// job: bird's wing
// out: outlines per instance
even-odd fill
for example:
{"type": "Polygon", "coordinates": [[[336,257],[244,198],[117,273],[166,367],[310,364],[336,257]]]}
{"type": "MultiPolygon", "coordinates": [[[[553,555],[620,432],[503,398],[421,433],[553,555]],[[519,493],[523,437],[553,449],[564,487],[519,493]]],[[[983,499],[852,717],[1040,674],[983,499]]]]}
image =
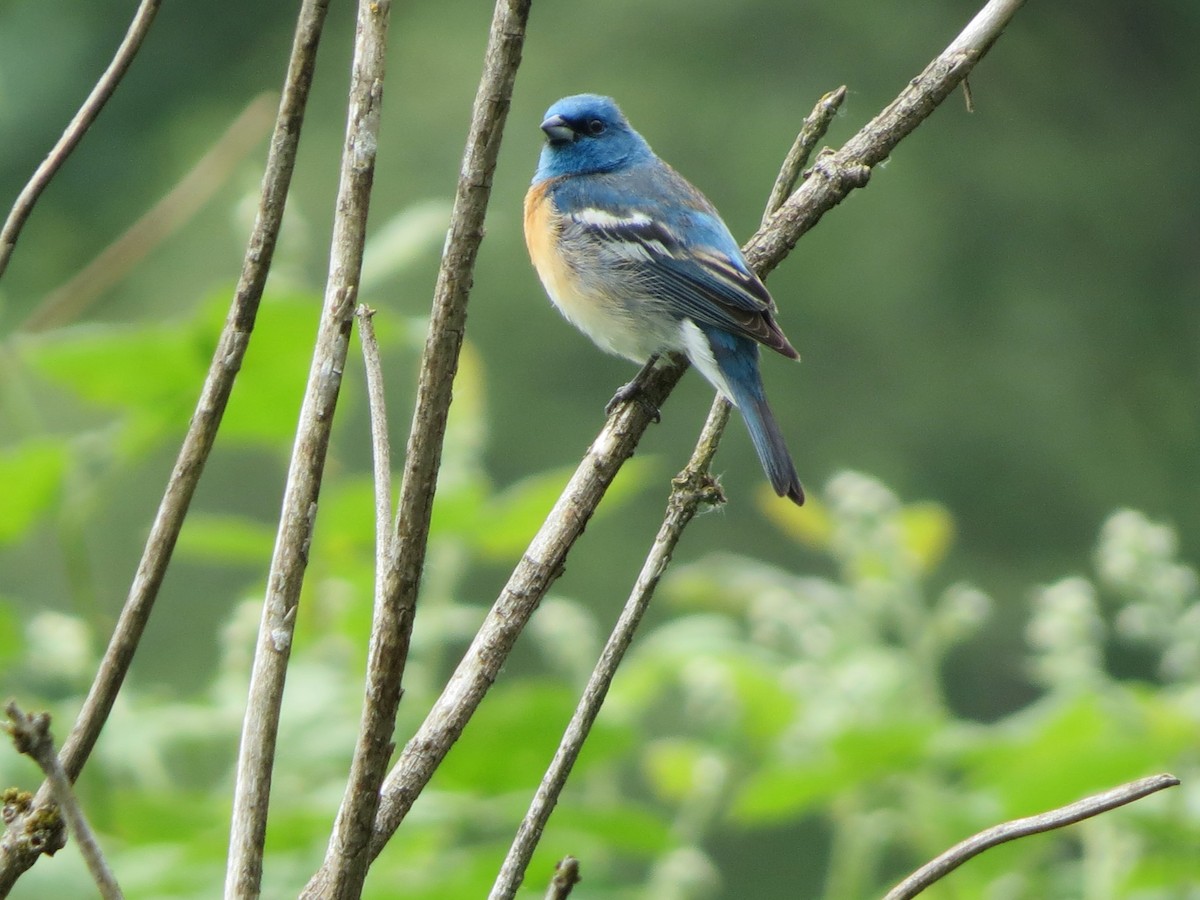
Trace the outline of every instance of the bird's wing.
{"type": "Polygon", "coordinates": [[[681,316],[749,338],[792,358],[798,355],[773,319],[774,303],[762,281],[750,270],[731,235],[710,204],[675,172],[667,170],[676,182],[667,184],[673,196],[664,196],[662,191],[629,192],[627,183],[619,193],[594,182],[585,194],[567,190],[559,199],[559,208],[575,234],[593,244],[622,276],[631,278],[641,290],[671,305],[681,316]],[[631,203],[631,195],[644,201],[631,203]]]}

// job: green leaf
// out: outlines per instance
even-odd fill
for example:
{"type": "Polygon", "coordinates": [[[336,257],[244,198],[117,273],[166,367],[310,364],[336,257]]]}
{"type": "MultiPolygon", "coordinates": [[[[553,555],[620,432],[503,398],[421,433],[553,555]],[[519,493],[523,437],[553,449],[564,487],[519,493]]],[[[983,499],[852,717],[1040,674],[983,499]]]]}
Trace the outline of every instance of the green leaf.
{"type": "Polygon", "coordinates": [[[671,738],[654,741],[647,747],[643,756],[643,772],[652,789],[664,800],[675,803],[682,802],[696,790],[696,779],[704,768],[700,763],[714,752],[706,745],[697,741],[671,738]]]}
{"type": "Polygon", "coordinates": [[[375,488],[371,475],[364,474],[331,479],[325,486],[320,500],[319,523],[316,538],[320,543],[322,554],[332,552],[337,559],[343,559],[350,549],[364,550],[373,558],[375,538],[375,488]]]}
{"type": "Polygon", "coordinates": [[[1004,797],[1008,816],[1027,815],[1076,800],[1086,795],[1178,764],[1195,747],[1195,725],[1172,700],[1150,691],[1121,690],[1109,695],[1082,694],[1065,701],[1056,697],[1015,714],[992,739],[967,755],[972,783],[993,789],[1004,797]]]}
{"type": "Polygon", "coordinates": [[[430,523],[431,540],[448,539],[464,540],[477,546],[487,546],[490,539],[501,540],[503,536],[496,536],[490,524],[484,529],[483,525],[487,518],[489,488],[487,482],[480,477],[460,477],[440,484],[435,498],[430,523]]]}
{"type": "Polygon", "coordinates": [[[752,772],[746,779],[731,804],[730,815],[733,820],[744,825],[764,825],[793,820],[839,793],[845,787],[837,782],[839,767],[829,756],[808,762],[800,760],[777,760],[752,772]]]}
{"type": "Polygon", "coordinates": [[[270,559],[275,539],[275,528],[245,517],[230,515],[219,515],[193,512],[189,515],[180,535],[177,548],[181,557],[223,563],[235,563],[259,565],[270,559]]]}
{"type": "Polygon", "coordinates": [[[669,824],[649,810],[638,805],[637,800],[630,797],[618,798],[608,797],[608,805],[601,807],[583,798],[578,802],[565,802],[558,806],[551,821],[551,830],[556,841],[569,845],[588,841],[602,844],[606,851],[624,851],[644,854],[657,854],[667,849],[673,841],[669,824]],[[569,834],[571,841],[564,840],[569,834]]]}
{"type": "Polygon", "coordinates": [[[8,600],[0,595],[0,664],[13,659],[25,648],[22,638],[22,623],[8,600]]]}
{"type": "MultiPolygon", "coordinates": [[[[476,539],[480,551],[490,559],[506,559],[523,551],[543,522],[574,472],[576,467],[564,467],[528,477],[511,486],[494,497],[485,509],[474,516],[476,539]]],[[[614,480],[595,516],[599,517],[615,512],[656,478],[658,466],[652,458],[628,460],[614,480]]]]}
{"type": "MultiPolygon", "coordinates": [[[[286,448],[294,436],[316,338],[322,300],[316,295],[304,293],[278,294],[264,295],[251,341],[222,422],[221,439],[286,448]]],[[[211,315],[228,305],[228,297],[213,299],[211,315]]]]}
{"type": "MultiPolygon", "coordinates": [[[[473,718],[438,772],[438,783],[445,789],[463,789],[490,795],[512,790],[526,790],[536,787],[575,708],[575,693],[563,685],[528,680],[496,686],[473,718]]],[[[607,744],[611,749],[623,743],[618,737],[615,745],[605,735],[612,735],[612,727],[598,722],[589,737],[587,750],[579,762],[595,763],[607,744]]]]}
{"type": "Polygon", "coordinates": [[[21,537],[38,517],[44,513],[54,504],[60,493],[68,456],[64,444],[49,438],[32,440],[20,445],[0,451],[0,484],[4,484],[4,496],[0,508],[0,543],[11,542],[21,537]]]}
{"type": "Polygon", "coordinates": [[[830,745],[841,769],[836,779],[843,789],[852,789],[855,785],[893,774],[917,771],[926,757],[926,747],[930,737],[941,723],[924,719],[903,719],[889,721],[877,727],[867,727],[843,732],[835,737],[830,745]]]}
{"type": "Polygon", "coordinates": [[[836,796],[852,794],[862,786],[897,774],[910,776],[921,771],[929,736],[935,732],[936,722],[890,722],[879,727],[864,728],[835,735],[815,756],[778,755],[749,775],[732,804],[731,817],[745,824],[766,824],[793,819],[836,796]]]}
{"type": "Polygon", "coordinates": [[[173,842],[187,844],[197,840],[199,834],[209,831],[215,841],[222,818],[228,816],[228,800],[212,790],[187,789],[174,783],[171,791],[126,789],[122,793],[122,803],[109,805],[112,821],[104,824],[118,829],[124,841],[132,843],[151,843],[159,846],[173,842]]]}
{"type": "Polygon", "coordinates": [[[119,326],[80,326],[22,341],[22,351],[30,367],[92,404],[129,415],[122,438],[127,450],[162,439],[165,434],[185,428],[211,358],[211,343],[190,323],[166,325],[119,326]]]}

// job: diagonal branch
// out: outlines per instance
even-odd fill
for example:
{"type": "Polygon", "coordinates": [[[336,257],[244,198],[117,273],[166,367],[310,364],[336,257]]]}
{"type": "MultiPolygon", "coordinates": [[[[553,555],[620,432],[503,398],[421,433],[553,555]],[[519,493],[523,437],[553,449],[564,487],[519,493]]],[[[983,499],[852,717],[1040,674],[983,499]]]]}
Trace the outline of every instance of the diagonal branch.
{"type": "Polygon", "coordinates": [[[1047,812],[993,826],[957,844],[912,874],[888,893],[883,900],[909,900],[968,860],[990,848],[1014,839],[1063,827],[1133,802],[1166,788],[1180,785],[1180,779],[1168,774],[1161,774],[1141,779],[1047,812]]]}
{"type": "Polygon", "coordinates": [[[138,265],[146,256],[190,219],[230,177],[245,157],[258,147],[273,122],[276,100],[270,93],[263,93],[250,102],[191,169],[158,201],[124,232],[65,282],[46,294],[18,327],[24,331],[37,332],[64,325],[75,319],[138,265]]]}
{"type": "Polygon", "coordinates": [[[685,529],[703,505],[724,503],[724,496],[708,470],[730,410],[729,403],[718,397],[703,428],[692,456],[683,472],[675,478],[662,524],[627,601],[597,662],[550,765],[516,834],[489,896],[489,900],[512,900],[522,881],[530,860],[585,741],[599,713],[612,681],[685,529]]]}
{"type": "Polygon", "coordinates": [[[101,850],[96,836],[89,823],[75,794],[70,780],[54,750],[53,739],[50,733],[50,716],[46,713],[26,714],[13,702],[8,702],[6,709],[10,724],[4,726],[10,733],[19,752],[28,755],[43,770],[55,804],[65,820],[103,900],[120,900],[123,894],[101,850]]]}
{"type": "MultiPolygon", "coordinates": [[[[687,365],[679,360],[654,372],[645,382],[646,402],[620,405],[598,435],[507,583],[444,690],[413,737],[408,742],[384,784],[371,852],[377,854],[401,822],[493,683],[518,636],[547,590],[563,569],[568,554],[619,468],[632,453],[651,418],[648,410],[659,406],[685,371],[687,365]]],[[[873,165],[882,160],[951,93],[989,48],[1024,0],[990,0],[963,33],[882,112],[836,153],[820,158],[811,175],[746,246],[747,258],[761,276],[780,263],[801,236],[855,187],[865,186],[873,165]]]]}
{"type": "MultiPolygon", "coordinates": [[[[595,440],[529,546],[444,689],[414,736],[409,740],[383,786],[383,793],[372,842],[372,853],[376,855],[397,828],[487,692],[541,597],[560,573],[569,549],[582,533],[590,517],[625,460],[631,456],[650,419],[637,413],[641,404],[630,404],[618,410],[595,440]]],[[[679,365],[670,368],[675,380],[658,378],[642,393],[647,406],[658,407],[685,371],[679,365]]]]}
{"type": "Polygon", "coordinates": [[[996,40],[1007,24],[1023,4],[1025,0],[990,0],[946,49],[925,68],[891,103],[835,153],[820,157],[813,168],[812,174],[744,248],[748,261],[761,277],[773,270],[794,246],[797,240],[854,189],[865,186],[874,166],[884,161],[901,141],[915,130],[963,81],[996,40]]]}
{"type": "Polygon", "coordinates": [[[0,277],[4,273],[23,227],[42,192],[77,145],[116,89],[139,49],[161,4],[161,0],[142,0],[129,27],[112,61],[60,138],[19,195],[0,232],[0,277]]]}
{"type": "MultiPolygon", "coordinates": [[[[97,674],[60,755],[64,769],[71,780],[77,779],[95,744],[119,692],[153,608],[182,525],[209,454],[249,342],[280,229],[315,64],[316,53],[329,0],[303,0],[262,185],[260,203],[235,294],[204,385],[151,530],[127,598],[97,674]]],[[[35,863],[38,853],[0,855],[0,897],[5,895],[19,876],[35,863]]],[[[50,796],[44,786],[35,802],[43,806],[50,796]]]]}
{"type": "Polygon", "coordinates": [[[823,96],[803,123],[792,146],[785,159],[768,198],[760,227],[765,226],[792,193],[817,144],[824,138],[829,126],[839,110],[847,94],[847,88],[842,86],[823,96]]]}
{"type": "Polygon", "coordinates": [[[257,897],[259,893],[268,808],[284,683],[309,548],[315,524],[319,491],[347,354],[360,273],[378,142],[390,0],[359,0],[346,134],[331,242],[330,265],[322,313],[292,453],[276,542],[269,573],[238,758],[226,878],[226,897],[257,897]]]}

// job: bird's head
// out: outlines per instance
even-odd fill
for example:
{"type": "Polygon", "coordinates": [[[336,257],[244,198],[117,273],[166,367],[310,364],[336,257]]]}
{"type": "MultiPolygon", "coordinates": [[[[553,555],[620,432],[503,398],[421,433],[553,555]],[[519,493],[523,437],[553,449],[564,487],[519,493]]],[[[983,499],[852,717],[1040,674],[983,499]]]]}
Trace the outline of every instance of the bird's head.
{"type": "Polygon", "coordinates": [[[652,158],[653,154],[647,143],[630,125],[612,98],[591,94],[582,94],[560,99],[548,109],[541,128],[548,138],[543,150],[535,180],[564,175],[575,175],[610,171],[625,165],[652,158]]]}

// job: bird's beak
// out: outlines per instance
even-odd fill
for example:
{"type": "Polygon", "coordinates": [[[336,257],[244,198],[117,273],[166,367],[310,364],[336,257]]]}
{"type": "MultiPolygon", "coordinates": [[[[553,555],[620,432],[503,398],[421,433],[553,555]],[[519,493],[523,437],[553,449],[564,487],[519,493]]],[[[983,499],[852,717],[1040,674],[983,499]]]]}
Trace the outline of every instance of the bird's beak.
{"type": "Polygon", "coordinates": [[[575,132],[561,115],[554,115],[547,118],[540,126],[551,143],[564,143],[574,140],[575,132]]]}

